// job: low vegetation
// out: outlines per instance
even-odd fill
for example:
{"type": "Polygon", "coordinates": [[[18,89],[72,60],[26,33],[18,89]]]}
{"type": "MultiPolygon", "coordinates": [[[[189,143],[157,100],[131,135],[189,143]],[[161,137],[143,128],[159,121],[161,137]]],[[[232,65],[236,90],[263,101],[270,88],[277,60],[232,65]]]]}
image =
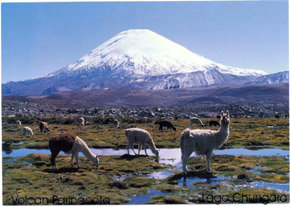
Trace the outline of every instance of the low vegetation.
{"type": "Polygon", "coordinates": [[[49,155],[32,154],[13,160],[10,158],[4,158],[3,173],[3,200],[4,204],[14,204],[15,197],[47,197],[50,204],[53,203],[53,195],[64,198],[73,197],[77,198],[86,197],[96,198],[100,197],[104,200],[107,196],[106,204],[118,204],[127,202],[131,199],[125,197],[140,194],[147,193],[147,188],[158,183],[154,180],[141,177],[153,171],[168,168],[168,166],[159,163],[152,157],[134,157],[126,155],[120,156],[100,156],[100,160],[101,164],[97,167],[95,166],[85,158],[80,158],[81,169],[77,170],[77,168],[71,168],[69,156],[60,155],[57,159],[58,164],[58,168],[56,172],[52,170],[49,159],[49,155]],[[116,181],[122,175],[128,177],[123,181],[116,181]]]}
{"type": "Polygon", "coordinates": [[[16,202],[16,198],[26,197],[40,197],[43,201],[46,197],[49,204],[61,203],[66,198],[73,197],[78,199],[74,201],[88,201],[88,197],[93,198],[101,204],[123,204],[127,203],[135,196],[145,195],[148,191],[153,190],[162,194],[151,196],[146,203],[159,204],[182,204],[191,202],[196,203],[208,203],[220,200],[211,198],[223,195],[229,197],[229,202],[234,201],[232,198],[235,193],[253,195],[274,195],[289,199],[289,194],[277,191],[277,190],[255,188],[250,186],[253,181],[262,181],[272,183],[289,183],[289,178],[288,173],[289,167],[287,158],[281,157],[275,157],[271,158],[267,157],[219,155],[212,156],[212,171],[207,173],[204,160],[199,157],[194,157],[189,160],[189,168],[192,170],[188,173],[187,186],[183,186],[184,184],[183,176],[180,171],[173,171],[173,167],[158,163],[157,159],[152,156],[148,157],[142,156],[137,157],[128,155],[118,156],[100,156],[100,163],[99,167],[94,166],[90,161],[85,158],[80,158],[81,167],[78,171],[76,168],[71,168],[69,156],[61,155],[57,158],[58,164],[58,170],[54,173],[51,167],[49,159],[49,155],[31,154],[23,157],[15,158],[4,157],[3,162],[3,204],[18,204],[22,202],[16,202]],[[147,176],[150,172],[165,170],[172,172],[174,174],[165,179],[160,179],[148,178],[147,176]],[[221,180],[215,180],[217,176],[226,177],[221,180]]]}
{"type": "MultiPolygon", "coordinates": [[[[8,124],[3,126],[2,134],[3,138],[3,145],[4,149],[25,147],[26,148],[48,148],[48,141],[51,136],[62,134],[69,134],[78,136],[85,140],[89,147],[100,148],[125,148],[127,143],[127,139],[124,133],[125,129],[131,127],[138,127],[149,131],[154,140],[157,148],[170,148],[179,147],[179,137],[184,128],[190,127],[190,123],[188,119],[180,120],[172,120],[173,125],[177,128],[177,131],[170,130],[166,130],[162,132],[158,130],[158,126],[154,125],[153,120],[143,121],[130,121],[127,119],[120,120],[120,128],[115,128],[112,124],[106,123],[96,123],[96,121],[90,121],[84,126],[80,128],[73,124],[56,123],[48,119],[50,129],[53,131],[41,134],[37,122],[21,125],[17,127],[12,124],[8,124]],[[22,127],[27,126],[33,128],[34,136],[29,138],[22,135],[22,127]]],[[[225,147],[264,148],[274,148],[288,149],[289,145],[289,118],[283,118],[277,119],[273,118],[231,118],[230,135],[225,147]]],[[[218,127],[211,127],[207,126],[202,129],[218,129],[218,127]]],[[[206,118],[201,120],[206,123],[212,119],[206,118]]],[[[195,125],[194,124],[191,128],[201,128],[195,125]]]]}

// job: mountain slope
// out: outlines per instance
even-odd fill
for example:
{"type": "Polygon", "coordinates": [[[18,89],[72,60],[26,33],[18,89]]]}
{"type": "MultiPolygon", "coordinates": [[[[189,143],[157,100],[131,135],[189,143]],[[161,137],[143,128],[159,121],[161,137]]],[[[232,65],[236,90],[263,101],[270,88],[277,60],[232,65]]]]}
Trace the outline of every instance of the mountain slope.
{"type": "Polygon", "coordinates": [[[260,76],[261,77],[257,77],[252,81],[245,83],[247,84],[267,84],[284,83],[288,83],[289,81],[289,71],[283,71],[285,72],[280,72],[272,74],[260,76]]]}
{"type": "Polygon", "coordinates": [[[116,89],[120,88],[125,89],[164,89],[179,88],[200,87],[214,85],[222,85],[243,84],[265,74],[265,72],[255,70],[243,69],[221,65],[192,52],[185,48],[149,30],[128,30],[118,34],[75,62],[57,71],[40,78],[25,81],[15,82],[10,82],[2,86],[2,94],[5,96],[25,96],[48,95],[65,92],[82,91],[88,91],[98,89],[116,89]]]}
{"type": "Polygon", "coordinates": [[[281,84],[263,85],[247,85],[225,86],[214,86],[203,88],[197,88],[179,89],[177,93],[176,90],[130,90],[126,89],[120,90],[102,90],[86,91],[67,93],[55,94],[44,98],[47,100],[70,101],[82,101],[88,103],[102,106],[107,105],[119,107],[124,106],[158,105],[168,105],[192,103],[202,104],[207,103],[216,104],[220,103],[225,104],[237,104],[242,102],[253,103],[279,103],[288,104],[289,100],[289,96],[288,92],[289,88],[289,84],[285,83],[279,83],[281,84]]]}

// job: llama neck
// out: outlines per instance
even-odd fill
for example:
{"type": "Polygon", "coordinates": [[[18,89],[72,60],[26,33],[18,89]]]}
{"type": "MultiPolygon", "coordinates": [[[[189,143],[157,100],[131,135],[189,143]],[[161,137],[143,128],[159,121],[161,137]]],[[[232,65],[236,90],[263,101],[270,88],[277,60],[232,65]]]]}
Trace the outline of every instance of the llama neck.
{"type": "Polygon", "coordinates": [[[227,140],[227,139],[229,135],[229,124],[226,124],[222,123],[218,132],[220,135],[219,134],[220,138],[220,142],[222,143],[227,140]]]}
{"type": "Polygon", "coordinates": [[[153,141],[150,141],[148,144],[151,150],[155,155],[158,151],[153,141]]]}
{"type": "Polygon", "coordinates": [[[95,161],[96,157],[91,151],[87,145],[82,139],[78,138],[78,141],[80,145],[80,150],[87,158],[93,162],[95,161]]]}

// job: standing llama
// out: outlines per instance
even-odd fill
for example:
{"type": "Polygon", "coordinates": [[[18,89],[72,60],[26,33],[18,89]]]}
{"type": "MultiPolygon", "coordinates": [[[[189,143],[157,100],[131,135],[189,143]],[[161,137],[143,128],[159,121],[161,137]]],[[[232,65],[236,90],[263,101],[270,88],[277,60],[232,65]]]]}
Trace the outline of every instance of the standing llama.
{"type": "Polygon", "coordinates": [[[41,133],[42,133],[46,131],[51,131],[51,129],[49,129],[48,124],[49,123],[41,121],[39,124],[39,128],[41,133]]]}
{"type": "Polygon", "coordinates": [[[84,117],[79,117],[76,121],[77,126],[80,127],[85,125],[85,121],[84,117]]]}
{"type": "Polygon", "coordinates": [[[81,152],[91,161],[97,166],[98,166],[99,160],[98,156],[93,154],[90,150],[85,142],[80,138],[76,136],[66,135],[58,135],[60,136],[52,137],[49,141],[49,146],[51,153],[51,163],[53,170],[56,170],[55,160],[60,151],[62,151],[68,154],[72,153],[71,160],[71,164],[73,168],[74,162],[75,159],[78,168],[79,168],[78,157],[78,153],[81,152]]]}
{"type": "Polygon", "coordinates": [[[217,149],[221,147],[227,140],[229,135],[229,125],[230,121],[229,112],[227,111],[226,113],[222,112],[221,121],[221,125],[218,131],[212,130],[203,130],[199,129],[191,130],[187,128],[182,133],[180,137],[180,146],[182,155],[183,171],[185,173],[188,171],[186,165],[189,157],[194,151],[198,155],[205,155],[206,157],[207,167],[210,171],[210,159],[213,149],[217,149]]]}
{"type": "Polygon", "coordinates": [[[145,154],[148,155],[146,150],[147,146],[148,145],[151,150],[157,157],[159,156],[159,152],[155,145],[151,136],[149,132],[143,129],[137,128],[130,128],[125,130],[125,135],[126,135],[128,140],[127,147],[126,146],[129,155],[129,149],[131,148],[135,154],[136,155],[137,155],[135,151],[134,150],[134,144],[137,144],[138,146],[138,155],[140,154],[140,150],[143,148],[145,150],[145,154]]]}

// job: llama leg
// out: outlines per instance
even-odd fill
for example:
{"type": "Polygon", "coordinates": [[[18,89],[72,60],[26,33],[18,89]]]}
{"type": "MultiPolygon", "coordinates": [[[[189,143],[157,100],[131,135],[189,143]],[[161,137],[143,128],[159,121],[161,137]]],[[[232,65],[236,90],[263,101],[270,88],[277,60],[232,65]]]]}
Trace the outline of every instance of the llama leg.
{"type": "Polygon", "coordinates": [[[56,167],[55,160],[60,151],[61,150],[53,150],[55,151],[51,151],[51,163],[53,170],[56,170],[56,167]]]}
{"type": "Polygon", "coordinates": [[[185,151],[183,154],[182,152],[182,158],[183,168],[183,172],[186,174],[188,170],[186,165],[188,160],[189,155],[188,154],[187,155],[185,151]]]}
{"type": "Polygon", "coordinates": [[[77,151],[75,155],[75,160],[78,168],[79,170],[80,166],[78,160],[78,153],[77,151]]]}
{"type": "Polygon", "coordinates": [[[74,164],[74,157],[75,159],[74,154],[72,151],[71,158],[71,163],[72,169],[74,164]]]}
{"type": "Polygon", "coordinates": [[[134,149],[134,143],[132,143],[131,146],[130,146],[133,151],[136,156],[137,154],[134,149]]]}
{"type": "Polygon", "coordinates": [[[207,168],[210,172],[210,161],[211,153],[206,155],[207,168]]]}
{"type": "Polygon", "coordinates": [[[145,144],[144,143],[143,147],[145,151],[146,156],[148,156],[147,152],[146,148],[147,150],[147,145],[145,144]]]}
{"type": "Polygon", "coordinates": [[[129,156],[129,152],[130,146],[129,148],[129,143],[128,141],[126,148],[129,156]]]}
{"type": "Polygon", "coordinates": [[[138,155],[140,155],[140,153],[142,146],[141,144],[138,144],[138,155]]]}
{"type": "Polygon", "coordinates": [[[136,156],[137,154],[134,149],[134,146],[131,147],[131,148],[133,151],[136,156]]]}
{"type": "Polygon", "coordinates": [[[128,152],[128,155],[130,155],[129,149],[132,149],[134,151],[132,148],[133,148],[132,145],[133,147],[133,143],[134,142],[130,141],[129,137],[128,140],[126,148],[128,152]]]}

